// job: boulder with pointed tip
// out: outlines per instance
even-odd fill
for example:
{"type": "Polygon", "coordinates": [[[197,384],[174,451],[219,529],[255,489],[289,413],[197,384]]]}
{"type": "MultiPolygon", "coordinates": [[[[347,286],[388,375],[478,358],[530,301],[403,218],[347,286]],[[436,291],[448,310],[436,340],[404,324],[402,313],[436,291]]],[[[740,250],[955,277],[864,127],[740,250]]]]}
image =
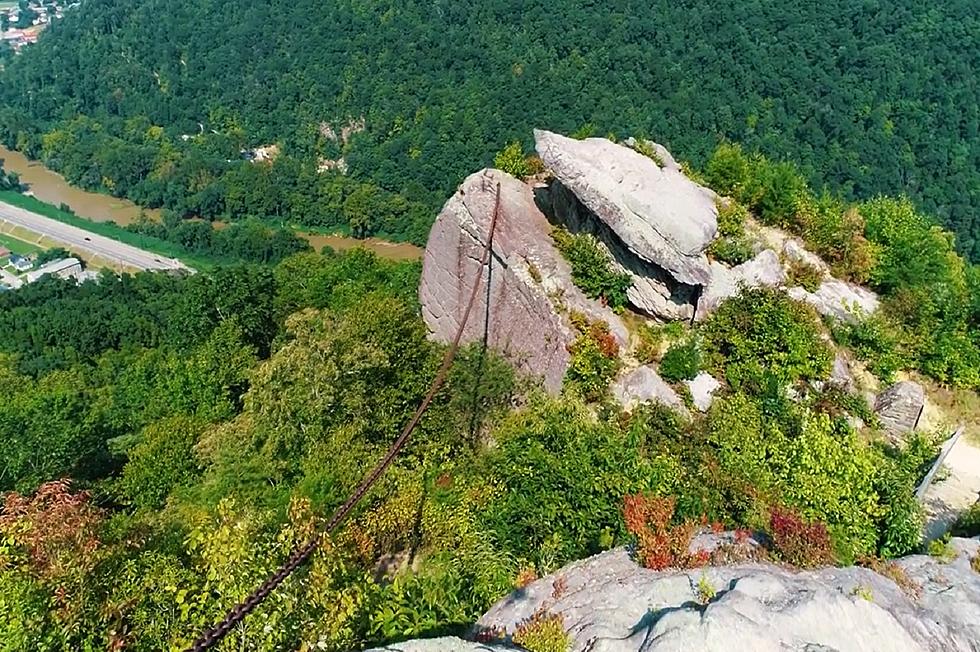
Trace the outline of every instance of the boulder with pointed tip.
{"type": "Polygon", "coordinates": [[[629,336],[621,320],[611,310],[584,296],[571,280],[571,270],[550,239],[550,225],[535,203],[532,187],[503,172],[489,169],[470,175],[445,205],[432,228],[426,247],[419,293],[423,317],[435,339],[448,343],[456,333],[477,278],[482,283],[463,333],[463,342],[483,341],[509,358],[518,368],[531,375],[542,377],[547,390],[559,391],[570,357],[568,346],[579,335],[567,317],[572,309],[592,319],[605,321],[620,345],[625,345],[629,336]],[[500,188],[498,220],[494,236],[490,266],[480,266],[497,198],[498,183],[500,188]]]}

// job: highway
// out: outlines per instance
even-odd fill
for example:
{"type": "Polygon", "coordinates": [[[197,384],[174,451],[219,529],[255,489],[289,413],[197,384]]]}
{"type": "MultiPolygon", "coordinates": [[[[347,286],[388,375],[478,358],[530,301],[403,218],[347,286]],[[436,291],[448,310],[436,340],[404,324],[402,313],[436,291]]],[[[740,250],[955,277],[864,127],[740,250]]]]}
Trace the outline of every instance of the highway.
{"type": "Polygon", "coordinates": [[[60,243],[66,248],[83,255],[88,254],[116,262],[122,266],[143,270],[191,270],[178,260],[165,257],[58,221],[0,201],[0,227],[7,225],[17,226],[60,243]]]}

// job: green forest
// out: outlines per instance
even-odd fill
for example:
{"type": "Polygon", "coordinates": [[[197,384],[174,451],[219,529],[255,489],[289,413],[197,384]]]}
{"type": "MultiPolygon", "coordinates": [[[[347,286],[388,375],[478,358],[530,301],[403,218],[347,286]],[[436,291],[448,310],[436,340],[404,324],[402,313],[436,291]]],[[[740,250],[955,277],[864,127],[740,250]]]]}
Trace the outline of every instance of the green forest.
{"type": "Polygon", "coordinates": [[[976,260],[980,255],[980,17],[969,0],[943,2],[838,0],[801,6],[774,0],[598,3],[489,1],[480,3],[265,0],[243,3],[214,0],[89,0],[45,32],[36,46],[4,61],[0,80],[0,141],[45,161],[75,184],[131,198],[148,207],[166,206],[182,217],[266,220],[423,242],[436,209],[465,175],[492,161],[493,154],[515,139],[528,140],[532,126],[570,132],[649,136],[699,167],[721,141],[730,140],[774,159],[795,161],[811,185],[849,199],[905,195],[955,234],[959,251],[976,260]],[[243,150],[273,144],[281,151],[272,164],[243,161],[243,150]],[[317,169],[343,158],[349,172],[317,169]]]}

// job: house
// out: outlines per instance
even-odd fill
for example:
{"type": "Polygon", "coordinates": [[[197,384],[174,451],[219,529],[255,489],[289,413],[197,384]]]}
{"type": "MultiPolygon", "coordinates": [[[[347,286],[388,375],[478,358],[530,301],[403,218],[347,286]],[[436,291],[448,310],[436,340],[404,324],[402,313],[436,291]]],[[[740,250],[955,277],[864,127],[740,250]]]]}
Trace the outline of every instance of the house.
{"type": "Polygon", "coordinates": [[[16,271],[21,272],[27,272],[33,268],[33,262],[27,258],[24,257],[17,254],[12,254],[9,259],[9,261],[16,271]]]}
{"type": "Polygon", "coordinates": [[[7,290],[20,288],[24,283],[20,278],[0,268],[0,287],[7,290]]]}
{"type": "Polygon", "coordinates": [[[53,275],[59,278],[65,279],[70,278],[77,278],[82,272],[81,262],[73,257],[48,262],[37,269],[26,274],[26,279],[27,283],[32,283],[47,275],[53,275]]]}

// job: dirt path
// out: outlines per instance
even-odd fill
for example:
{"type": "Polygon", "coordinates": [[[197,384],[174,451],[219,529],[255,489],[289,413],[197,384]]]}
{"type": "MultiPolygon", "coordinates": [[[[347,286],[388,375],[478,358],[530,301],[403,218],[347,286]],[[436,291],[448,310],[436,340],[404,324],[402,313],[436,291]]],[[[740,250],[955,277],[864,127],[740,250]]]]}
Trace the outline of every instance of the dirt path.
{"type": "Polygon", "coordinates": [[[925,537],[927,541],[935,540],[947,532],[960,513],[976,503],[980,494],[980,450],[966,437],[962,435],[951,449],[940,472],[940,479],[933,482],[926,492],[923,502],[926,515],[925,537]]]}

